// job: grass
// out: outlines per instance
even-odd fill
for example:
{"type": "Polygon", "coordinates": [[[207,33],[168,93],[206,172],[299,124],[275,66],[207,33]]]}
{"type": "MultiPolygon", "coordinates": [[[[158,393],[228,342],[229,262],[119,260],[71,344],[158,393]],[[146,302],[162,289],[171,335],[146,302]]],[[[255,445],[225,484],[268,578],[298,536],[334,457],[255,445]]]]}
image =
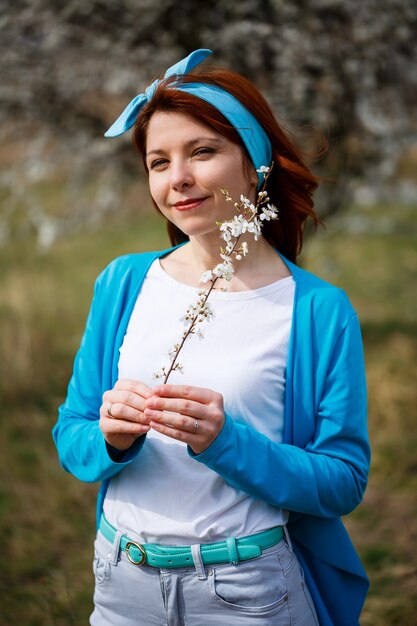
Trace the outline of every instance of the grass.
{"type": "MultiPolygon", "coordinates": [[[[92,293],[94,278],[114,256],[128,252],[159,248],[168,244],[160,222],[149,210],[149,217],[112,220],[99,230],[87,232],[60,241],[46,253],[30,245],[0,248],[0,407],[0,473],[0,530],[5,541],[0,556],[0,625],[67,626],[86,624],[92,607],[93,581],[91,571],[96,486],[83,484],[60,470],[50,434],[58,405],[63,399],[92,293]]],[[[369,424],[373,451],[373,462],[368,491],[361,507],[345,520],[373,583],[361,620],[362,626],[416,625],[417,573],[415,558],[417,551],[417,431],[415,424],[417,397],[415,380],[417,356],[417,326],[415,317],[417,256],[416,237],[417,211],[412,208],[394,212],[388,207],[375,207],[362,212],[355,208],[341,220],[330,222],[327,231],[316,234],[305,247],[303,265],[346,289],[361,319],[366,353],[370,412],[369,424]],[[378,227],[384,219],[395,223],[390,229],[378,227]],[[350,227],[361,222],[362,228],[350,227]]]]}

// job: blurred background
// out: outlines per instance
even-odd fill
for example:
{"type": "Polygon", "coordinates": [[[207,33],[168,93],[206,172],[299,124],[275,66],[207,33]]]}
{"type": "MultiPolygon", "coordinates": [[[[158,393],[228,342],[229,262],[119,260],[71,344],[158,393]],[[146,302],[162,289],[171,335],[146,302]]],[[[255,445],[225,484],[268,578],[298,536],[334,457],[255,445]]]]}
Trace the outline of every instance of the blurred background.
{"type": "Polygon", "coordinates": [[[3,541],[0,553],[0,625],[63,626],[86,624],[92,608],[92,550],[96,485],[83,485],[60,469],[50,435],[58,406],[63,400],[91,298],[95,276],[116,255],[168,246],[165,230],[151,206],[145,180],[129,136],[105,141],[103,133],[132,97],[164,70],[199,46],[216,51],[209,63],[228,66],[252,79],[266,96],[284,127],[309,157],[325,140],[330,147],[313,169],[326,179],[317,196],[317,208],[327,227],[308,237],[299,263],[347,291],[361,319],[367,364],[373,465],[364,504],[345,520],[373,584],[361,620],[362,626],[417,625],[417,429],[416,425],[417,295],[417,4],[412,0],[214,0],[205,3],[196,0],[0,0],[0,528],[3,541]]]}

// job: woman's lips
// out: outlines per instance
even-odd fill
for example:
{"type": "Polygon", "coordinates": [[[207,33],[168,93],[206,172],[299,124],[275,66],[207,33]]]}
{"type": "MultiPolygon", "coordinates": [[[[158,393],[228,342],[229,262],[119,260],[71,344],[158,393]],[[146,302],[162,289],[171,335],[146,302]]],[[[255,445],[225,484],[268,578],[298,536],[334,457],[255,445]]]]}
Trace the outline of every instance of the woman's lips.
{"type": "Polygon", "coordinates": [[[190,210],[196,208],[202,204],[202,203],[208,198],[204,197],[203,198],[199,198],[191,199],[186,201],[182,201],[178,202],[173,205],[177,210],[182,211],[190,210]]]}

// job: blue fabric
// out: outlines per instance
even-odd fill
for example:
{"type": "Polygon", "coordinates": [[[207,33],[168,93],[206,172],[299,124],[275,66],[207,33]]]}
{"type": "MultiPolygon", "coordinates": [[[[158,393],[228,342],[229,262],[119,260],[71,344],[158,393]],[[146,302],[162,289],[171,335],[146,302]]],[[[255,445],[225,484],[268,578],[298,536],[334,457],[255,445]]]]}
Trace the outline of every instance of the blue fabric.
{"type": "MultiPolygon", "coordinates": [[[[356,626],[369,583],[340,518],[358,506],[365,490],[370,457],[366,423],[366,390],[362,344],[357,317],[344,292],[299,268],[282,257],[292,273],[296,284],[293,319],[287,367],[284,442],[278,445],[239,420],[239,416],[227,416],[223,429],[211,446],[199,455],[189,454],[221,475],[230,484],[272,504],[292,511],[288,527],[298,557],[303,565],[307,582],[323,626],[356,626]]],[[[104,391],[113,387],[117,379],[119,352],[132,310],[145,275],[153,260],[166,252],[127,255],[112,262],[97,279],[94,296],[84,335],[75,362],[66,400],[59,410],[59,418],[53,432],[62,467],[84,481],[102,481],[96,513],[100,514],[109,479],[133,461],[146,440],[144,435],[116,462],[112,459],[99,427],[99,409],[104,391]]]]}
{"type": "MultiPolygon", "coordinates": [[[[171,88],[189,93],[209,103],[221,112],[224,117],[235,127],[245,145],[253,164],[257,170],[262,166],[270,166],[272,161],[272,150],[270,140],[262,127],[253,115],[235,98],[230,94],[217,86],[201,83],[183,83],[179,81],[173,84],[171,88]]],[[[161,80],[155,80],[142,94],[138,94],[129,104],[105,134],[106,137],[113,137],[121,135],[134,125],[141,110],[152,98],[161,80]]],[[[200,49],[193,52],[170,68],[165,72],[164,79],[185,75],[213,52],[207,49],[200,49]]],[[[264,183],[264,175],[258,171],[258,187],[264,183]]]]}

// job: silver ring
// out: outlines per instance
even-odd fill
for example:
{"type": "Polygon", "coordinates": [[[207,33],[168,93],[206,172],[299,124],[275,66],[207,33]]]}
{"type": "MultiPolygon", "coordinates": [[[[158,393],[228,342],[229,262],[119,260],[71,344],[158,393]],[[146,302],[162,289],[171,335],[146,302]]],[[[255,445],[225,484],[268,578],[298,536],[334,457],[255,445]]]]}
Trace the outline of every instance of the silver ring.
{"type": "Polygon", "coordinates": [[[114,417],[111,411],[113,404],[114,403],[109,402],[107,405],[107,415],[112,418],[114,417]]]}
{"type": "Polygon", "coordinates": [[[196,418],[193,428],[193,432],[197,431],[198,427],[199,427],[199,423],[197,419],[196,418]]]}

